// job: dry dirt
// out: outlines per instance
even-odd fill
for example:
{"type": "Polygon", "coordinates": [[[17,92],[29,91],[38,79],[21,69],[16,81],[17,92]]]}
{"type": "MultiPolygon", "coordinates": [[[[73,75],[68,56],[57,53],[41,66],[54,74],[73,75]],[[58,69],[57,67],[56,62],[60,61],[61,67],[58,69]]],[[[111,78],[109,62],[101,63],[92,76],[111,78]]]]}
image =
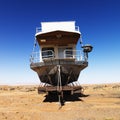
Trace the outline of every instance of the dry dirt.
{"type": "Polygon", "coordinates": [[[102,84],[98,85],[83,85],[84,87],[84,96],[79,97],[79,99],[69,99],[65,101],[65,105],[60,108],[59,103],[57,102],[50,102],[45,100],[45,94],[38,94],[37,91],[37,86],[0,86],[0,120],[120,120],[120,84],[102,84]]]}

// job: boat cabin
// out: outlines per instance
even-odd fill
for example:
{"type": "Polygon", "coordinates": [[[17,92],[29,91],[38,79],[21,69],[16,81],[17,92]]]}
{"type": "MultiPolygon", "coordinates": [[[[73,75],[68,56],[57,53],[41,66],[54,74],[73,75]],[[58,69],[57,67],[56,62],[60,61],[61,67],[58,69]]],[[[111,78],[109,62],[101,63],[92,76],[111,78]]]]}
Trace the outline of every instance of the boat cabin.
{"type": "Polygon", "coordinates": [[[43,62],[44,60],[55,59],[68,59],[66,58],[75,59],[81,59],[80,56],[80,51],[77,51],[76,48],[77,43],[81,33],[80,34],[79,27],[77,26],[75,26],[75,21],[69,21],[65,22],[41,22],[41,28],[36,28],[36,32],[35,36],[40,47],[40,62],[43,62]]]}

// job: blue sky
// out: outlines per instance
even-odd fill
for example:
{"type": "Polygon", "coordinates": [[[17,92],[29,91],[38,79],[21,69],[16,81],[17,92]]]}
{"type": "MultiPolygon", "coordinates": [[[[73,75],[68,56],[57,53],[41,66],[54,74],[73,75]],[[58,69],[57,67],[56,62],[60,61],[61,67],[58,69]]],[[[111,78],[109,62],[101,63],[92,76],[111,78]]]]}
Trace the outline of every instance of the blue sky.
{"type": "MultiPolygon", "coordinates": [[[[0,0],[0,84],[14,85],[17,84],[40,84],[38,77],[36,73],[30,69],[29,64],[29,58],[32,51],[34,39],[35,31],[36,27],[40,27],[40,22],[55,21],[66,21],[75,20],[77,26],[79,26],[81,31],[84,44],[89,43],[93,45],[94,49],[89,55],[89,65],[86,69],[82,71],[79,80],[80,84],[86,83],[84,84],[103,83],[107,83],[120,82],[120,50],[120,0],[0,0]]],[[[77,48],[81,47],[77,44],[77,48]]]]}

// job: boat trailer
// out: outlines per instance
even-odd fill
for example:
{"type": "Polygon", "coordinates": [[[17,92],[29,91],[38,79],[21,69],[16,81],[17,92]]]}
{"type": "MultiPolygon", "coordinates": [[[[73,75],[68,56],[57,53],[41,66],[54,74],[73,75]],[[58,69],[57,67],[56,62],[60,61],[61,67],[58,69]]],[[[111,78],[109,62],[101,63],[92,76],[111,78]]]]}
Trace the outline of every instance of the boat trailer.
{"type": "Polygon", "coordinates": [[[58,97],[58,99],[60,106],[64,105],[64,94],[67,94],[72,95],[77,93],[78,94],[83,94],[83,86],[82,88],[80,84],[79,86],[76,82],[76,84],[72,82],[73,83],[68,84],[63,86],[62,84],[61,77],[61,71],[60,67],[62,66],[58,65],[57,66],[57,72],[58,76],[57,81],[57,86],[54,86],[46,83],[43,85],[41,84],[38,88],[38,93],[40,94],[47,93],[47,95],[54,94],[56,94],[58,97]]]}

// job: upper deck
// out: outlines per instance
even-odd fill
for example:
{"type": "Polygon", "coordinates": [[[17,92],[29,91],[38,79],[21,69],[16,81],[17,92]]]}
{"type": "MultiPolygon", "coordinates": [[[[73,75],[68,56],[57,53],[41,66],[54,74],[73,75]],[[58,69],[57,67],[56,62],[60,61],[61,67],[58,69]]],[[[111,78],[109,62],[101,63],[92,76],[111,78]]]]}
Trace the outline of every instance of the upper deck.
{"type": "Polygon", "coordinates": [[[72,32],[80,34],[79,26],[75,26],[75,21],[67,21],[65,22],[41,22],[41,27],[37,27],[36,30],[36,35],[34,36],[38,36],[38,35],[50,32],[57,31],[63,31],[72,32]]]}
{"type": "Polygon", "coordinates": [[[41,45],[52,45],[50,44],[54,45],[65,46],[69,44],[77,44],[78,39],[80,38],[80,33],[81,35],[79,28],[79,26],[75,26],[75,21],[69,21],[65,22],[42,22],[41,24],[41,28],[36,28],[36,33],[35,35],[37,40],[40,46],[41,45]]]}

